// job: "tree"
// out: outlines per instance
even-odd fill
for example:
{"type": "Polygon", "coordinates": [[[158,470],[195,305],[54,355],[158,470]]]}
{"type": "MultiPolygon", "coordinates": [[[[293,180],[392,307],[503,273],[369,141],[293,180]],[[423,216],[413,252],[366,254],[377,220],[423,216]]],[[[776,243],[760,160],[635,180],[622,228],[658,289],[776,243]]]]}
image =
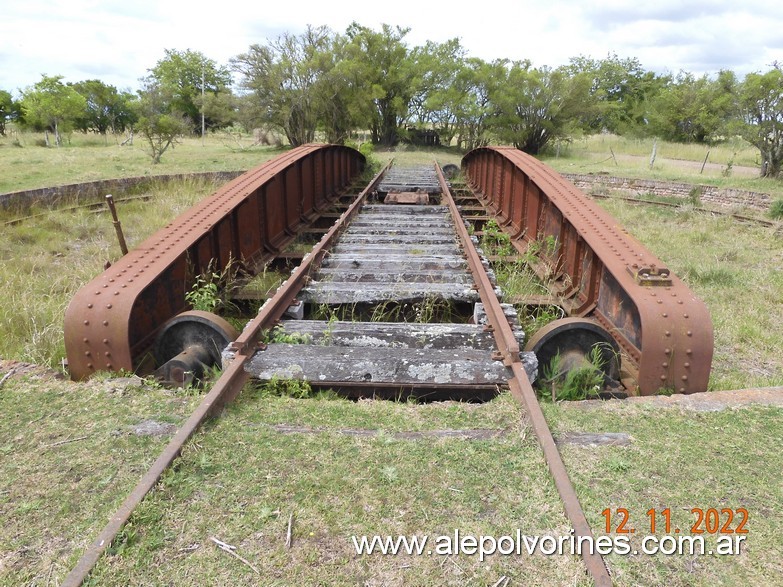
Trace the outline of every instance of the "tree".
{"type": "Polygon", "coordinates": [[[490,99],[495,108],[492,124],[494,131],[501,140],[512,144],[517,148],[533,155],[541,153],[551,141],[567,136],[571,129],[589,105],[589,79],[584,75],[568,76],[566,69],[533,68],[529,61],[512,63],[504,82],[496,86],[490,99]]]}
{"type": "MultiPolygon", "coordinates": [[[[459,40],[455,38],[442,43],[427,41],[423,47],[414,47],[410,52],[410,59],[415,65],[411,69],[414,77],[410,80],[411,84],[412,94],[408,111],[407,121],[421,125],[435,124],[437,117],[437,113],[431,109],[431,105],[428,101],[432,95],[446,90],[453,85],[465,59],[465,50],[460,44],[459,40]]],[[[447,126],[445,133],[449,131],[447,126]]]]}
{"type": "Polygon", "coordinates": [[[350,65],[341,57],[345,54],[347,38],[341,35],[333,34],[331,40],[330,50],[322,51],[318,54],[321,77],[317,89],[316,102],[317,106],[319,126],[324,132],[327,142],[335,144],[343,144],[348,137],[350,132],[357,126],[357,116],[361,109],[356,107],[362,90],[351,83],[350,65]]]}
{"type": "Polygon", "coordinates": [[[458,147],[469,150],[489,144],[488,123],[494,111],[490,96],[495,92],[500,81],[506,78],[507,61],[499,60],[489,63],[477,58],[468,58],[461,61],[452,81],[430,92],[424,105],[430,112],[430,118],[447,145],[456,135],[458,147]]]}
{"type": "Polygon", "coordinates": [[[327,109],[323,101],[329,93],[326,89],[326,75],[334,66],[334,62],[330,57],[333,39],[332,31],[324,26],[315,28],[308,26],[306,31],[299,36],[286,33],[265,45],[253,44],[247,52],[232,59],[230,64],[242,77],[242,86],[252,97],[253,118],[262,124],[271,125],[284,133],[292,145],[296,146],[313,141],[320,116],[327,109]]]}
{"type": "Polygon", "coordinates": [[[663,88],[650,102],[649,117],[649,133],[664,139],[679,142],[711,143],[724,137],[730,119],[734,117],[736,112],[736,78],[732,72],[722,71],[714,81],[705,75],[698,79],[688,72],[680,72],[674,80],[663,88]]]}
{"type": "Polygon", "coordinates": [[[25,123],[36,128],[53,131],[55,135],[55,142],[58,148],[61,144],[61,133],[73,127],[75,121],[84,113],[86,106],[86,100],[73,89],[62,83],[63,76],[44,76],[41,81],[24,91],[21,102],[25,123]]]}
{"type": "Polygon", "coordinates": [[[85,132],[92,131],[104,135],[109,131],[114,133],[123,131],[135,121],[135,115],[130,104],[136,97],[127,92],[120,93],[115,87],[106,84],[99,80],[88,80],[69,85],[86,100],[86,109],[76,122],[76,127],[85,132]]]}
{"type": "Polygon", "coordinates": [[[10,121],[15,120],[19,117],[20,111],[20,106],[18,102],[14,101],[12,95],[8,92],[0,89],[0,136],[5,136],[6,124],[10,121]]]}
{"type": "Polygon", "coordinates": [[[582,56],[572,58],[565,68],[569,76],[585,75],[590,79],[589,92],[590,101],[580,122],[583,129],[589,132],[599,132],[606,131],[617,134],[643,131],[646,124],[647,104],[669,80],[668,76],[657,76],[654,72],[646,72],[637,58],[620,58],[615,54],[609,54],[606,59],[598,60],[582,56]]]}
{"type": "Polygon", "coordinates": [[[768,177],[779,177],[783,163],[783,66],[775,61],[772,69],[765,74],[755,73],[746,74],[739,91],[739,104],[741,116],[739,131],[744,139],[759,149],[762,162],[760,175],[768,177]]]}
{"type": "Polygon", "coordinates": [[[199,132],[201,128],[202,102],[201,97],[203,92],[205,99],[209,94],[211,107],[209,114],[204,109],[205,125],[209,128],[220,127],[233,122],[215,117],[219,111],[224,116],[227,111],[223,106],[217,107],[215,102],[220,100],[231,101],[231,73],[227,67],[218,66],[216,62],[199,52],[190,50],[180,51],[166,49],[164,58],[158,61],[155,67],[151,69],[146,81],[160,86],[171,98],[171,107],[187,117],[194,132],[199,132]]]}
{"type": "Polygon", "coordinates": [[[190,120],[181,112],[176,109],[177,98],[170,89],[148,79],[143,89],[139,91],[139,99],[134,105],[138,121],[134,128],[139,131],[146,141],[153,164],[158,164],[166,150],[176,142],[178,138],[190,130],[190,120]]]}
{"type": "Polygon", "coordinates": [[[348,80],[357,91],[358,122],[370,129],[373,143],[390,146],[398,143],[401,123],[407,118],[415,84],[410,83],[418,74],[416,64],[403,40],[410,29],[383,24],[380,32],[361,26],[354,22],[348,27],[347,34],[348,42],[345,48],[346,69],[350,72],[348,80]]]}

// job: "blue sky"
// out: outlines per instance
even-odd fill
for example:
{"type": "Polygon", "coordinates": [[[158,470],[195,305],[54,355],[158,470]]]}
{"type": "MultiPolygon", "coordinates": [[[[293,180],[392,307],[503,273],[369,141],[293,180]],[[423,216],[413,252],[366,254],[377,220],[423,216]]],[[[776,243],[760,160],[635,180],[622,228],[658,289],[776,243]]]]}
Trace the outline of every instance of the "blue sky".
{"type": "Polygon", "coordinates": [[[639,59],[644,68],[661,73],[685,70],[700,75],[730,68],[741,76],[751,71],[767,71],[774,60],[783,61],[783,3],[757,1],[658,0],[651,2],[620,0],[581,2],[574,0],[498,0],[475,3],[470,11],[457,2],[442,3],[402,0],[390,2],[331,2],[304,0],[281,2],[225,0],[210,3],[176,0],[6,0],[0,10],[0,89],[16,92],[40,80],[42,74],[63,75],[68,82],[97,78],[123,89],[137,90],[140,78],[163,57],[165,49],[196,50],[223,65],[253,44],[274,38],[286,30],[298,34],[308,25],[325,25],[342,33],[352,20],[374,29],[385,23],[411,28],[406,39],[411,46],[458,37],[471,56],[485,58],[530,59],[536,66],[547,65],[555,67],[578,55],[603,58],[610,53],[639,59]]]}

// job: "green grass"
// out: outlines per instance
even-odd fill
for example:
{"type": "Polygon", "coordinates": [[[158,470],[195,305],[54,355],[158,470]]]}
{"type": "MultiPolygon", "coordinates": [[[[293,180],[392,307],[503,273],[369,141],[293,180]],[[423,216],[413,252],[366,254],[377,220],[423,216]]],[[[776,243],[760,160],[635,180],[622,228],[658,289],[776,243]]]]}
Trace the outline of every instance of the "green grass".
{"type": "Polygon", "coordinates": [[[520,421],[518,407],[507,394],[485,405],[451,404],[415,405],[376,401],[323,401],[265,398],[263,408],[246,396],[187,449],[176,470],[169,474],[133,518],[134,542],[119,555],[103,558],[94,575],[95,584],[172,583],[179,585],[227,584],[306,585],[392,584],[429,585],[491,585],[503,575],[512,577],[512,584],[535,584],[548,577],[552,584],[587,585],[580,561],[569,557],[493,557],[483,562],[469,556],[357,556],[349,537],[366,534],[451,535],[456,527],[465,533],[501,536],[520,528],[529,533],[566,533],[567,525],[535,439],[520,421]],[[480,441],[444,437],[398,438],[396,432],[491,428],[499,435],[480,441]],[[260,571],[260,576],[236,559],[217,549],[211,536],[238,547],[237,552],[260,571]],[[273,427],[282,424],[310,427],[315,433],[282,434],[273,427]],[[293,514],[292,547],[285,548],[288,519],[293,514]],[[345,435],[345,429],[376,431],[372,436],[345,435]]]}
{"type": "Polygon", "coordinates": [[[595,135],[574,140],[570,145],[561,149],[559,156],[548,155],[542,159],[560,173],[589,174],[603,174],[613,176],[712,185],[722,188],[733,188],[779,195],[783,195],[783,181],[759,177],[759,154],[757,149],[738,139],[710,147],[705,145],[672,143],[657,140],[655,164],[650,170],[650,160],[653,144],[653,139],[636,139],[611,135],[595,135]],[[709,149],[709,158],[702,174],[700,170],[709,149]]]}
{"type": "Polygon", "coordinates": [[[573,445],[560,446],[560,450],[593,531],[603,533],[605,520],[601,513],[605,508],[626,508],[637,531],[631,543],[638,548],[640,536],[649,533],[648,509],[671,508],[673,525],[687,534],[696,517],[689,512],[693,508],[746,508],[749,513],[747,547],[740,556],[608,556],[608,562],[618,585],[728,586],[733,585],[782,585],[783,571],[779,557],[780,536],[783,531],[783,488],[778,479],[783,460],[782,426],[783,412],[780,408],[753,407],[704,413],[684,412],[676,408],[662,408],[654,403],[617,403],[601,405],[600,409],[584,409],[574,404],[542,405],[555,436],[567,432],[624,432],[630,434],[633,443],[628,447],[585,448],[573,445]]]}
{"type": "MultiPolygon", "coordinates": [[[[0,137],[0,168],[4,169],[0,181],[0,194],[30,189],[124,177],[135,177],[179,173],[193,173],[213,171],[243,171],[254,167],[282,152],[280,148],[265,146],[250,146],[252,141],[246,135],[242,140],[245,149],[238,149],[235,141],[221,134],[208,134],[203,144],[200,138],[186,137],[164,154],[160,164],[153,165],[139,136],[133,145],[119,146],[124,137],[108,137],[107,143],[98,137],[74,132],[61,148],[39,146],[43,134],[23,132],[9,132],[7,137],[0,137]]],[[[462,154],[452,149],[428,150],[407,146],[401,146],[391,150],[379,150],[373,155],[383,163],[394,157],[399,164],[430,164],[437,158],[442,165],[449,163],[459,164],[462,154]]]]}
{"type": "MultiPolygon", "coordinates": [[[[377,401],[311,400],[263,397],[263,403],[247,392],[219,419],[209,423],[184,450],[182,457],[132,516],[131,521],[91,576],[90,585],[166,584],[287,585],[401,584],[410,585],[492,585],[505,574],[513,585],[588,585],[580,559],[567,556],[491,556],[481,563],[476,556],[358,556],[352,548],[351,535],[437,535],[454,533],[500,536],[514,533],[564,535],[569,533],[563,510],[535,440],[516,403],[506,394],[482,405],[449,402],[421,405],[377,401]],[[497,435],[479,440],[425,435],[438,430],[492,430],[497,435]],[[216,547],[211,536],[232,545],[260,574],[216,547]],[[288,521],[293,516],[291,548],[285,547],[288,521]],[[282,433],[295,425],[301,432],[282,433]]],[[[783,464],[783,409],[758,407],[698,413],[641,402],[615,402],[602,405],[546,404],[542,407],[556,437],[574,432],[624,432],[631,436],[631,446],[582,447],[566,444],[559,446],[589,522],[597,535],[605,535],[603,509],[627,508],[637,532],[631,544],[638,548],[650,508],[671,508],[673,523],[689,534],[692,508],[747,508],[749,515],[747,546],[740,556],[607,556],[616,585],[780,585],[779,537],[783,529],[783,489],[775,476],[783,464]]],[[[139,471],[159,442],[115,432],[148,417],[164,417],[185,400],[166,396],[154,389],[116,397],[94,388],[76,393],[74,384],[59,383],[49,391],[21,382],[12,384],[2,406],[8,417],[0,429],[0,446],[4,452],[0,505],[5,520],[0,548],[0,584],[27,584],[47,577],[59,582],[131,484],[127,471],[139,471]],[[90,435],[89,439],[38,452],[67,435],[90,435]],[[100,462],[88,465],[87,455],[93,442],[100,443],[100,462]],[[43,393],[49,405],[33,404],[25,395],[43,393]],[[64,415],[33,422],[57,409],[64,415]],[[33,428],[33,434],[20,434],[20,428],[33,428]]]]}
{"type": "Polygon", "coordinates": [[[237,151],[234,143],[219,135],[209,135],[202,146],[200,138],[186,138],[165,153],[160,164],[154,166],[144,149],[141,137],[136,137],[133,145],[120,146],[116,137],[108,137],[108,145],[100,138],[75,132],[62,147],[42,147],[37,144],[41,135],[23,132],[15,135],[9,132],[7,137],[0,137],[0,166],[4,171],[0,180],[0,194],[29,189],[124,177],[136,177],[176,173],[191,173],[211,171],[242,171],[252,168],[280,153],[280,149],[259,146],[237,151]]]}
{"type": "Polygon", "coordinates": [[[6,381],[0,393],[0,526],[0,585],[47,585],[46,576],[57,585],[147,469],[162,450],[169,437],[139,436],[132,432],[133,427],[146,420],[179,425],[195,406],[196,398],[179,396],[156,387],[134,384],[126,386],[103,379],[77,384],[33,377],[13,377],[6,381]]]}
{"type": "MultiPolygon", "coordinates": [[[[568,525],[540,452],[520,410],[507,393],[483,405],[448,403],[424,405],[260,397],[247,391],[224,415],[197,434],[100,563],[89,584],[263,585],[318,584],[492,585],[504,574],[512,584],[587,585],[581,561],[571,557],[493,557],[482,563],[475,557],[361,557],[352,552],[351,534],[445,534],[458,527],[464,533],[500,536],[511,532],[567,534],[568,525]],[[479,441],[445,437],[401,438],[399,432],[489,428],[499,434],[479,441]],[[236,546],[239,554],[260,570],[261,576],[210,542],[212,536],[236,546]],[[312,433],[284,434],[275,427],[283,424],[310,428],[312,433]],[[285,547],[288,519],[293,513],[293,544],[285,547]],[[376,431],[373,435],[343,433],[347,429],[376,431]]],[[[587,409],[562,403],[542,406],[556,436],[568,432],[625,432],[631,434],[632,446],[588,448],[564,445],[560,448],[593,531],[603,534],[603,509],[626,507],[635,521],[644,520],[647,509],[671,507],[676,523],[688,524],[691,507],[746,507],[750,513],[748,548],[739,557],[608,556],[617,585],[781,585],[780,544],[783,527],[783,491],[777,473],[783,466],[783,410],[776,408],[731,409],[716,413],[695,413],[628,401],[587,409]]],[[[134,436],[128,428],[147,418],[179,424],[199,398],[146,387],[117,391],[103,379],[80,384],[13,377],[4,383],[0,398],[0,585],[58,585],[168,439],[134,436]]],[[[713,388],[781,383],[781,240],[771,230],[695,213],[607,202],[603,204],[707,302],[717,331],[713,388]]],[[[59,365],[62,313],[74,290],[119,255],[108,215],[81,210],[5,226],[0,241],[0,356],[59,365]]],[[[215,187],[186,183],[153,188],[151,202],[122,205],[119,212],[131,247],[215,187]]],[[[432,161],[432,153],[410,149],[396,159],[413,163],[432,161]]],[[[436,156],[446,163],[453,155],[446,150],[436,156]]]]}

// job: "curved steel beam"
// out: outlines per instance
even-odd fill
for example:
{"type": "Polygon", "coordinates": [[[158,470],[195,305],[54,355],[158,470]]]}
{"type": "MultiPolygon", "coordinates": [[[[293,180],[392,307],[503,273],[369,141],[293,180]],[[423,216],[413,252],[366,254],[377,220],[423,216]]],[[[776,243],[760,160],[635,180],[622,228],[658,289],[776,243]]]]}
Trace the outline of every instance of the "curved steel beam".
{"type": "Polygon", "coordinates": [[[641,395],[653,395],[664,389],[687,393],[707,391],[714,344],[711,318],[705,304],[654,255],[635,239],[611,216],[553,170],[531,156],[511,147],[487,147],[473,150],[462,159],[462,166],[470,185],[496,217],[503,230],[511,235],[513,244],[520,252],[534,251],[542,261],[542,266],[569,315],[592,317],[604,326],[621,347],[627,366],[630,362],[641,395]]]}
{"type": "Polygon", "coordinates": [[[187,280],[209,269],[219,271],[233,259],[254,274],[296,236],[298,230],[310,222],[329,205],[333,196],[363,170],[366,159],[357,150],[335,145],[306,145],[291,150],[240,176],[194,206],[156,233],[78,291],[65,312],[64,334],[70,374],[73,379],[83,379],[100,370],[136,370],[144,360],[158,330],[167,320],[188,308],[185,295],[190,285],[187,280]]]}

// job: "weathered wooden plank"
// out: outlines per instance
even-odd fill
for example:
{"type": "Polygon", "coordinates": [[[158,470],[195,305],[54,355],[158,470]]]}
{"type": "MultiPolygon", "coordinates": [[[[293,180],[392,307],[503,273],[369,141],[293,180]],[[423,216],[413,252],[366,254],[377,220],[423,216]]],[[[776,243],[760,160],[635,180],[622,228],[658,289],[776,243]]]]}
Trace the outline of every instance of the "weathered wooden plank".
{"type": "Polygon", "coordinates": [[[409,227],[413,228],[430,226],[444,228],[449,228],[454,226],[451,220],[440,216],[428,216],[396,215],[391,214],[383,215],[379,213],[365,215],[360,215],[352,222],[352,226],[358,227],[389,226],[398,228],[403,227],[409,227]]]}
{"type": "Polygon", "coordinates": [[[473,303],[479,300],[479,294],[470,285],[449,283],[408,283],[364,284],[361,288],[357,288],[356,283],[311,281],[300,293],[299,299],[308,303],[329,304],[378,303],[388,301],[397,301],[402,303],[419,301],[433,298],[461,302],[473,303]]]}
{"type": "Polygon", "coordinates": [[[390,385],[504,385],[511,376],[510,371],[502,362],[492,360],[490,352],[471,349],[400,349],[277,344],[271,344],[263,351],[259,351],[246,365],[246,371],[261,381],[275,378],[305,380],[324,385],[338,385],[342,382],[367,383],[390,385]]]}
{"type": "Polygon", "coordinates": [[[361,235],[382,234],[405,234],[409,235],[420,234],[425,234],[454,235],[454,226],[438,222],[416,223],[411,223],[404,225],[380,222],[368,223],[356,226],[353,225],[343,233],[344,236],[357,234],[361,235]]]}
{"type": "Polygon", "coordinates": [[[362,247],[374,244],[409,245],[429,248],[436,245],[446,245],[457,246],[456,238],[453,233],[449,234],[417,233],[412,234],[401,231],[399,232],[387,232],[383,233],[379,232],[372,234],[346,234],[341,237],[340,242],[341,246],[362,247]]]}
{"type": "Polygon", "coordinates": [[[386,215],[397,215],[399,216],[408,215],[421,217],[429,215],[439,215],[445,218],[449,218],[449,212],[447,206],[435,205],[424,206],[418,205],[398,205],[392,206],[380,204],[369,204],[362,207],[361,214],[369,214],[376,213],[386,215]]]}
{"type": "Polygon", "coordinates": [[[482,326],[474,324],[444,323],[429,324],[386,322],[363,322],[304,320],[286,320],[279,323],[283,334],[301,334],[309,344],[318,345],[390,348],[445,349],[473,348],[477,350],[492,351],[496,348],[493,335],[482,326]]]}
{"type": "Polygon", "coordinates": [[[363,267],[368,268],[388,269],[390,271],[401,271],[412,269],[422,270],[433,269],[447,269],[467,268],[467,261],[460,255],[443,255],[425,254],[412,256],[403,254],[397,255],[389,255],[369,257],[365,255],[357,255],[349,253],[327,255],[322,264],[322,268],[342,269],[363,267]]]}
{"type": "Polygon", "coordinates": [[[405,244],[389,243],[375,244],[371,243],[351,244],[346,244],[340,243],[332,249],[335,253],[340,254],[347,253],[351,254],[400,255],[407,255],[414,257],[418,255],[431,254],[443,254],[456,255],[460,254],[460,249],[456,244],[436,244],[432,245],[425,243],[409,243],[405,244]]]}
{"type": "Polygon", "coordinates": [[[319,270],[317,280],[323,282],[379,283],[449,283],[465,285],[471,287],[474,282],[469,273],[451,269],[437,269],[421,270],[398,268],[390,268],[385,265],[372,270],[368,269],[362,270],[361,258],[359,258],[353,267],[337,269],[331,268],[323,268],[319,270]]]}

